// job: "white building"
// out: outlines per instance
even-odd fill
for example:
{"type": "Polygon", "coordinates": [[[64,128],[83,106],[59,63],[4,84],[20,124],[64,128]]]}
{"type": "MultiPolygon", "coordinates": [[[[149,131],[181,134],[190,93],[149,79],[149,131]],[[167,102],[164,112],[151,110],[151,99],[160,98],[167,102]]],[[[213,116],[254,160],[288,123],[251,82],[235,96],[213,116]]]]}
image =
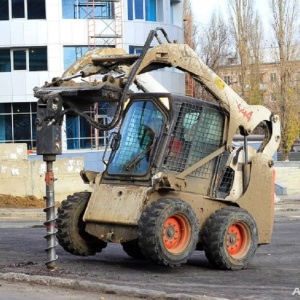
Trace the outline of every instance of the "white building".
{"type": "MultiPolygon", "coordinates": [[[[28,144],[28,149],[35,148],[35,133],[36,103],[37,99],[33,97],[33,88],[62,75],[63,71],[90,48],[106,46],[123,48],[130,53],[139,53],[145,41],[150,30],[159,27],[163,27],[171,40],[183,41],[182,17],[183,13],[183,0],[112,0],[108,1],[98,0],[0,0],[0,143],[24,142],[28,144]]],[[[92,144],[90,134],[91,128],[78,117],[66,120],[68,149],[92,148],[92,144]]],[[[171,70],[155,71],[154,77],[160,81],[167,89],[175,93],[184,94],[184,77],[182,73],[171,70]]],[[[102,108],[104,115],[106,107],[102,108]]]]}

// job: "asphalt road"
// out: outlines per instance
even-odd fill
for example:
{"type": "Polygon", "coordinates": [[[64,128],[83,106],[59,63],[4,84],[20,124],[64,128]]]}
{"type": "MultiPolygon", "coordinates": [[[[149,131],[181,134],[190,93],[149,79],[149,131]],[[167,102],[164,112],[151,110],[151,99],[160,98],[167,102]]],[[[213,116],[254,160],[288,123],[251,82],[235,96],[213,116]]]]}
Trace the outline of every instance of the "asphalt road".
{"type": "MultiPolygon", "coordinates": [[[[75,280],[75,285],[71,288],[83,291],[78,282],[85,281],[116,287],[116,291],[118,295],[117,287],[127,287],[129,297],[131,292],[136,289],[150,291],[165,292],[169,294],[183,293],[196,296],[202,295],[232,299],[300,299],[300,295],[292,295],[295,289],[300,287],[300,263],[299,259],[300,247],[300,222],[298,218],[293,221],[279,221],[275,223],[273,237],[271,245],[261,246],[247,270],[237,271],[222,271],[213,269],[207,261],[203,252],[195,252],[187,264],[178,268],[170,268],[157,266],[149,262],[135,260],[127,256],[119,244],[111,244],[101,253],[91,257],[77,257],[67,253],[58,245],[57,249],[58,259],[57,263],[58,269],[50,273],[45,266],[46,256],[44,249],[46,245],[44,228],[0,228],[0,275],[4,275],[12,272],[30,275],[29,278],[52,278],[59,281],[59,278],[75,280]]],[[[141,296],[147,297],[147,293],[141,296]]],[[[43,297],[39,299],[47,299],[43,297]]]]}

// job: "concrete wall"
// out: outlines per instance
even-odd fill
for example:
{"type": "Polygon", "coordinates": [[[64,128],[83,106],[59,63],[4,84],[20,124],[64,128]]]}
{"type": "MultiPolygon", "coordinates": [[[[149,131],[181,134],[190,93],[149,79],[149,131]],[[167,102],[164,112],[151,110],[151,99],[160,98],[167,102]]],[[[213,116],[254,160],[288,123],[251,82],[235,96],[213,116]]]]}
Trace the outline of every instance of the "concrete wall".
{"type": "MultiPolygon", "coordinates": [[[[0,144],[0,193],[16,196],[20,196],[33,195],[37,197],[43,197],[45,194],[45,176],[46,166],[41,157],[34,160],[28,158],[26,144],[0,144]]],[[[83,183],[79,174],[80,170],[84,169],[84,159],[81,157],[63,157],[61,158],[58,156],[53,168],[55,178],[57,179],[55,182],[55,201],[61,201],[67,197],[67,195],[80,191],[88,190],[89,186],[83,183]]]]}
{"type": "MultiPolygon", "coordinates": [[[[27,154],[27,144],[0,144],[0,194],[9,194],[15,196],[20,196],[33,195],[37,197],[43,197],[45,194],[45,184],[44,180],[46,168],[41,156],[27,154]]],[[[58,157],[54,164],[54,174],[56,179],[55,184],[55,201],[61,201],[69,195],[79,191],[90,190],[89,186],[83,183],[78,173],[83,169],[95,171],[103,171],[104,167],[102,160],[103,151],[84,151],[82,152],[66,153],[58,157]]],[[[279,196],[281,191],[289,195],[300,194],[300,162],[275,162],[277,193],[279,196]]]]}
{"type": "MultiPolygon", "coordinates": [[[[286,193],[287,195],[291,195],[300,194],[300,161],[291,161],[289,162],[275,162],[276,178],[276,183],[277,183],[283,188],[283,192],[285,188],[286,189],[286,193]]],[[[276,193],[280,195],[278,192],[276,193]]]]}
{"type": "MultiPolygon", "coordinates": [[[[99,172],[104,170],[105,168],[104,164],[102,161],[104,150],[90,150],[84,149],[86,150],[68,151],[67,153],[63,153],[62,155],[57,156],[57,159],[62,159],[60,158],[69,159],[81,157],[84,161],[84,169],[87,170],[99,172]]],[[[42,156],[40,155],[33,154],[28,156],[29,161],[30,160],[42,160],[42,156]]],[[[109,156],[109,151],[107,151],[106,158],[107,161],[109,156]]]]}

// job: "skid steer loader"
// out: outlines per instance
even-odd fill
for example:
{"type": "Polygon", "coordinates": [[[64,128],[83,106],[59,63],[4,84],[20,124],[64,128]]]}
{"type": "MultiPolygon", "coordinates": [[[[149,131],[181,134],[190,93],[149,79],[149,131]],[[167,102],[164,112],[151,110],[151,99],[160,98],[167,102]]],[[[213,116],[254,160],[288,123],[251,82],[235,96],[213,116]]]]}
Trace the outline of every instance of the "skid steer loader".
{"type": "MultiPolygon", "coordinates": [[[[274,174],[272,157],[280,143],[280,123],[278,117],[262,106],[250,106],[242,99],[200,60],[188,45],[171,43],[163,29],[151,31],[140,56],[130,55],[120,49],[99,49],[89,52],[70,67],[61,77],[34,89],[38,102],[37,139],[37,153],[43,155],[48,167],[46,175],[46,197],[50,202],[54,192],[51,164],[61,152],[61,127],[64,114],[70,113],[82,116],[93,126],[102,130],[110,130],[120,123],[119,130],[112,133],[110,141],[110,154],[104,171],[99,173],[86,170],[81,171],[81,178],[92,187],[92,192],[84,191],[75,192],[60,204],[56,221],[58,242],[67,251],[75,255],[93,255],[101,251],[109,243],[120,243],[127,254],[136,259],[146,258],[159,265],[178,266],[185,263],[195,250],[204,250],[208,260],[215,268],[236,270],[246,268],[259,245],[270,243],[273,225],[274,205],[274,174]],[[213,96],[217,104],[168,92],[149,76],[148,72],[165,67],[174,67],[187,72],[213,96]],[[117,104],[115,115],[109,124],[100,124],[83,113],[86,108],[101,101],[117,104]],[[259,150],[248,146],[247,138],[258,126],[265,134],[259,150]],[[237,132],[245,138],[243,146],[235,145],[233,140],[237,132]],[[162,32],[166,39],[166,43],[161,42],[157,32],[162,32]],[[130,90],[134,83],[141,91],[137,93],[130,90]],[[158,46],[150,47],[155,36],[159,42],[158,46]],[[92,75],[93,80],[77,81],[92,75]]],[[[47,211],[49,264],[57,259],[52,250],[55,246],[53,241],[55,216],[48,202],[47,211]]]]}

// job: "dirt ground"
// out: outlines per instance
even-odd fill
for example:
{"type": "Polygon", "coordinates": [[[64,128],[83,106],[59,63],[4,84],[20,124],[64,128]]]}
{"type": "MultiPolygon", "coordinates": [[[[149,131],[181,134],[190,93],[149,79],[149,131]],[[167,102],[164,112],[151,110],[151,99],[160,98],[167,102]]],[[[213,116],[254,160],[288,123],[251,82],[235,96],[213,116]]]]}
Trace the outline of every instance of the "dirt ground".
{"type": "Polygon", "coordinates": [[[45,207],[45,200],[34,196],[26,196],[24,197],[7,195],[3,194],[0,194],[0,208],[41,208],[45,207]]]}

